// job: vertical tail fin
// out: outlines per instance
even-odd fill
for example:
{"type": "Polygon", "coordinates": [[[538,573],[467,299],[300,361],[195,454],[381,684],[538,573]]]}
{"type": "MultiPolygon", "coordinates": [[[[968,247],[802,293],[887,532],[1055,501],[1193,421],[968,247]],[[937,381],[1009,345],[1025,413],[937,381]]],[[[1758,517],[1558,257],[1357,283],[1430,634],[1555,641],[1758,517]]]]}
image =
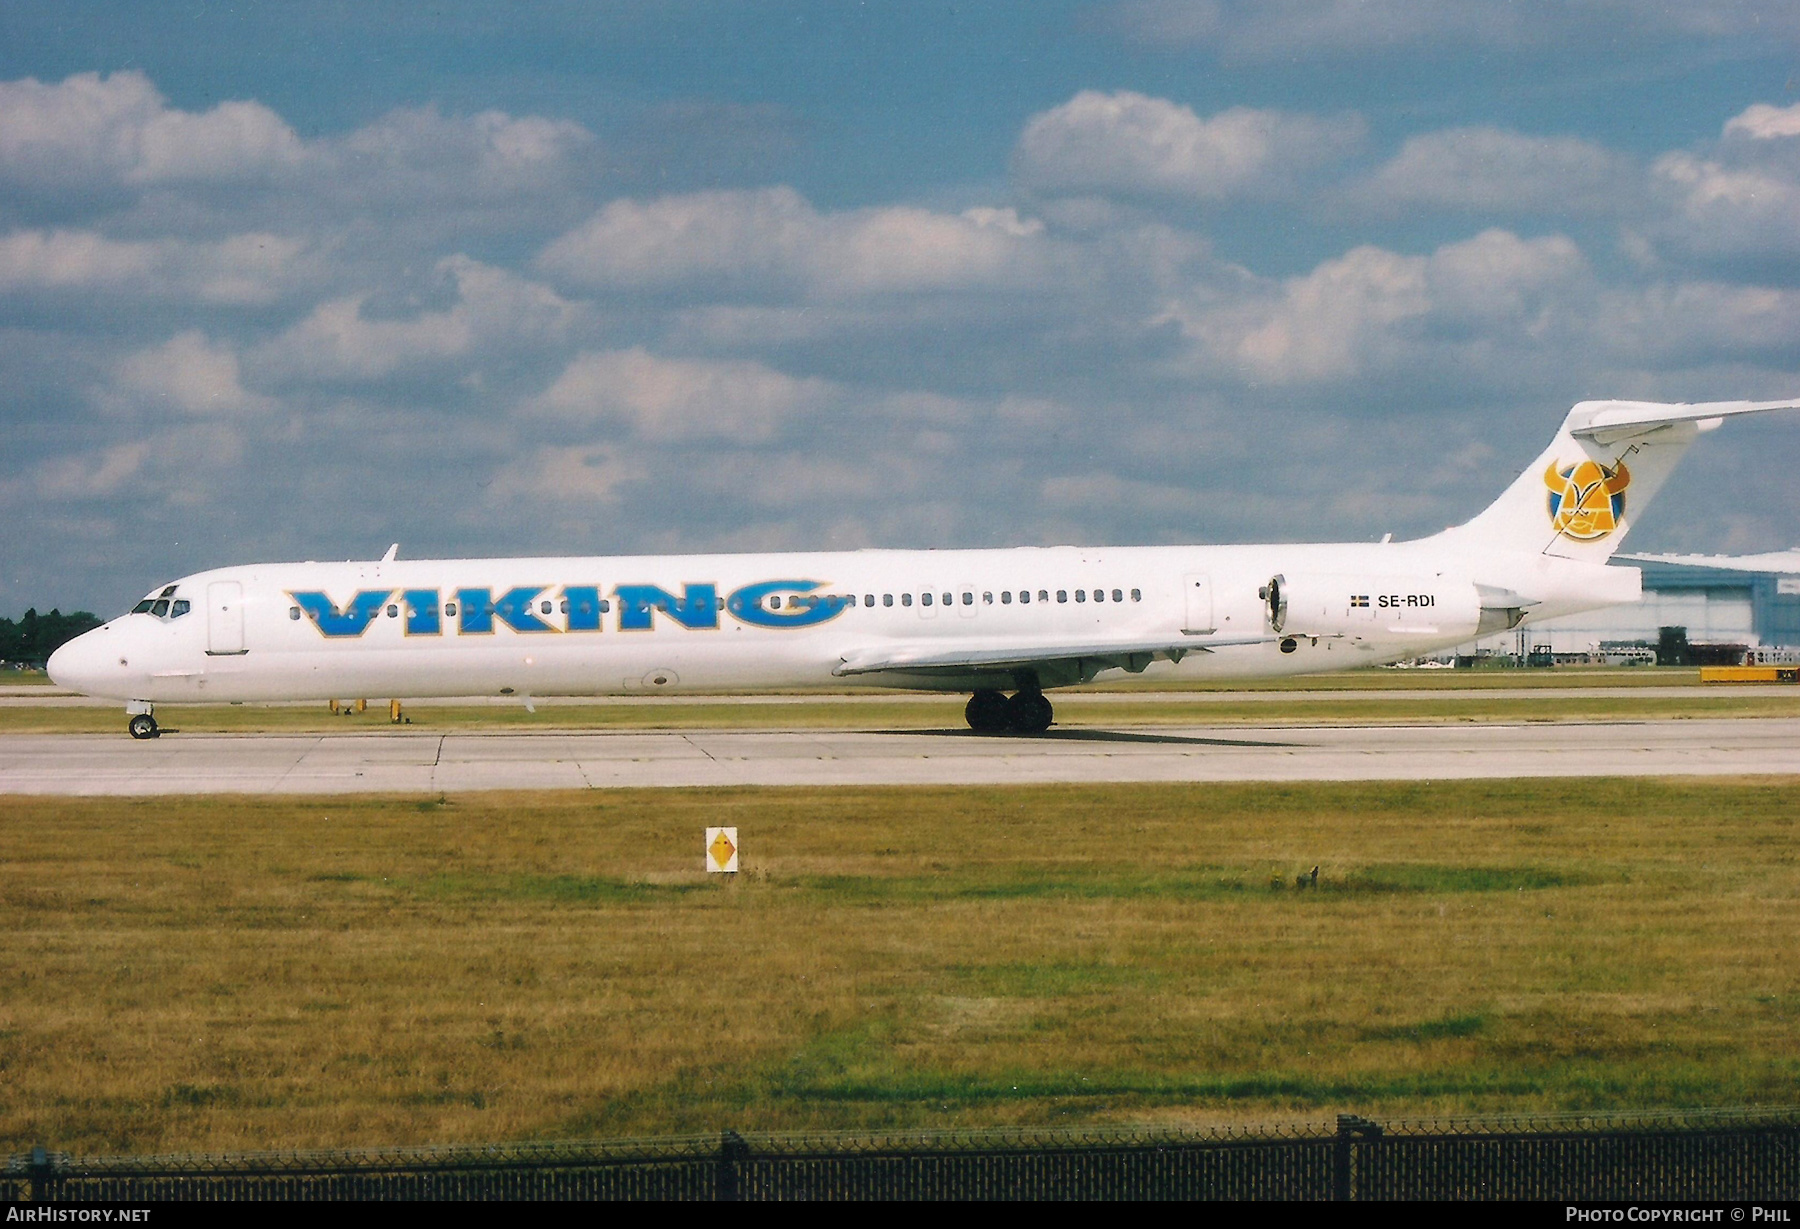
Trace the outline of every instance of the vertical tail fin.
{"type": "Polygon", "coordinates": [[[1502,495],[1481,514],[1450,532],[1473,547],[1537,553],[1601,564],[1614,553],[1697,436],[1718,427],[1726,417],[1800,407],[1796,401],[1669,404],[1628,401],[1590,401],[1572,408],[1550,445],[1502,495]]]}

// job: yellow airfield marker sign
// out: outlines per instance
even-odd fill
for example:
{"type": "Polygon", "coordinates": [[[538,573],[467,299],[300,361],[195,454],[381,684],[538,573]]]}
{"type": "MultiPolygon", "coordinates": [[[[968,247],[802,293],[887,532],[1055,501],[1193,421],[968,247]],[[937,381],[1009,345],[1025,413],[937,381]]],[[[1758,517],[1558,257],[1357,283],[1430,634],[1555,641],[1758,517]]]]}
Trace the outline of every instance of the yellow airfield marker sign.
{"type": "Polygon", "coordinates": [[[737,873],[739,866],[738,830],[734,827],[705,828],[706,870],[710,873],[737,873]]]}

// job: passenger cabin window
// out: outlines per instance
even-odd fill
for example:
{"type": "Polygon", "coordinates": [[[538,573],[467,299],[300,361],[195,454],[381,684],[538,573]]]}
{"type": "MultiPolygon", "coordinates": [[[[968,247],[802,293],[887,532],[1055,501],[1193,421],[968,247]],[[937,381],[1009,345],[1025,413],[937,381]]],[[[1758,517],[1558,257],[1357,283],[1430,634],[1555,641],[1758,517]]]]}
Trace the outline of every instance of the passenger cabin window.
{"type": "Polygon", "coordinates": [[[904,607],[910,607],[913,603],[913,596],[909,593],[903,593],[901,596],[901,605],[904,607]]]}
{"type": "Polygon", "coordinates": [[[389,604],[386,608],[386,616],[389,618],[397,618],[399,613],[397,604],[389,604]]]}
{"type": "Polygon", "coordinates": [[[953,595],[954,594],[947,592],[942,595],[942,600],[944,605],[948,606],[953,604],[953,595]]]}
{"type": "Polygon", "coordinates": [[[876,601],[875,595],[871,594],[864,594],[864,607],[872,607],[875,605],[876,601]]]}
{"type": "Polygon", "coordinates": [[[1111,600],[1116,603],[1123,601],[1121,590],[1113,589],[1111,596],[1111,600]]]}
{"type": "Polygon", "coordinates": [[[921,603],[926,606],[932,606],[934,599],[934,595],[928,592],[921,595],[921,603]]]}
{"type": "Polygon", "coordinates": [[[1078,602],[1086,602],[1086,590],[1077,590],[1075,593],[1075,600],[1078,602]]]}
{"type": "Polygon", "coordinates": [[[1039,590],[1037,594],[1037,601],[1041,603],[1049,601],[1049,594],[1047,590],[1039,590]]]}
{"type": "Polygon", "coordinates": [[[1066,603],[1068,600],[1068,593],[1064,590],[1058,590],[1056,593],[1056,600],[1060,603],[1066,603]]]}
{"type": "Polygon", "coordinates": [[[983,603],[991,605],[994,601],[994,594],[991,592],[984,591],[982,595],[983,603]]]}
{"type": "Polygon", "coordinates": [[[1011,591],[1002,591],[1001,596],[1001,604],[1011,604],[1012,600],[1012,595],[1011,591]]]}
{"type": "Polygon", "coordinates": [[[1138,602],[1142,600],[1141,590],[1135,588],[1130,591],[1131,600],[1134,602],[1138,602]]]}
{"type": "Polygon", "coordinates": [[[892,607],[894,604],[894,599],[892,594],[882,594],[882,603],[884,607],[892,607]]]}
{"type": "Polygon", "coordinates": [[[289,618],[293,621],[298,621],[301,617],[301,609],[297,606],[291,606],[289,610],[289,618]]]}
{"type": "Polygon", "coordinates": [[[457,602],[451,601],[445,603],[444,612],[447,617],[455,617],[458,612],[457,602]]]}
{"type": "Polygon", "coordinates": [[[974,594],[968,590],[962,593],[962,604],[966,606],[973,605],[974,601],[974,594]]]}
{"type": "Polygon", "coordinates": [[[544,615],[548,615],[552,613],[552,604],[550,600],[545,600],[540,603],[540,613],[544,615]]]}

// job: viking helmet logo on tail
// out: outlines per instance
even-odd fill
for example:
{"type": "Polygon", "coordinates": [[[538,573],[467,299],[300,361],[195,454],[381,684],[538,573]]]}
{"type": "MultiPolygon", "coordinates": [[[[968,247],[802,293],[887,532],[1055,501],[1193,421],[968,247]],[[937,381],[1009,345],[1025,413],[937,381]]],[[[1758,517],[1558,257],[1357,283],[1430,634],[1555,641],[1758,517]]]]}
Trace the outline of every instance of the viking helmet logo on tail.
{"type": "Polygon", "coordinates": [[[1625,510],[1625,491],[1630,482],[1630,473],[1622,461],[1610,469],[1590,459],[1585,459],[1561,469],[1555,461],[1545,470],[1544,479],[1549,490],[1548,509],[1553,526],[1558,533],[1575,540],[1588,541],[1603,538],[1617,529],[1625,510]]]}

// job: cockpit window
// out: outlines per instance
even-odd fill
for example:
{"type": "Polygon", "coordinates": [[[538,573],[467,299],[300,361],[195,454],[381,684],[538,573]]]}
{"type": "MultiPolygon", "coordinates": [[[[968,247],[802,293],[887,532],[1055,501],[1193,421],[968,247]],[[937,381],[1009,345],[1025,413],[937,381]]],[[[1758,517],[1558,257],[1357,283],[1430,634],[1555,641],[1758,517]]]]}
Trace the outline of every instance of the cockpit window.
{"type": "Polygon", "coordinates": [[[184,599],[176,599],[171,606],[170,615],[171,619],[180,617],[188,613],[191,608],[190,600],[184,599]]]}
{"type": "Polygon", "coordinates": [[[150,612],[153,602],[152,598],[146,598],[133,607],[131,613],[146,613],[150,612]]]}
{"type": "Polygon", "coordinates": [[[170,604],[167,599],[159,599],[153,603],[150,613],[159,618],[164,617],[168,612],[170,604]]]}
{"type": "Polygon", "coordinates": [[[173,584],[164,588],[159,596],[165,598],[172,597],[176,591],[178,586],[173,584]]]}

